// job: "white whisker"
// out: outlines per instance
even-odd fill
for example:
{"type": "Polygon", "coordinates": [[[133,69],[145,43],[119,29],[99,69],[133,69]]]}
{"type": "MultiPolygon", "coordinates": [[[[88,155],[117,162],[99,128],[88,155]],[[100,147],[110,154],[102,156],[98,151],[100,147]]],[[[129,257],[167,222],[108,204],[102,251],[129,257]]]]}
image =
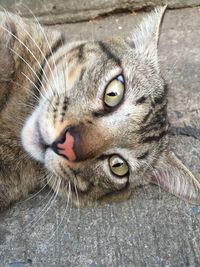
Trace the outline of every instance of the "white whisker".
{"type": "MultiPolygon", "coordinates": [[[[18,24],[23,30],[30,38],[38,49],[45,61],[51,73],[52,77],[54,81],[54,86],[56,86],[55,80],[52,70],[48,61],[44,53],[36,42],[35,40],[26,29],[22,27],[20,23],[18,21],[18,24]]],[[[44,75],[46,79],[47,82],[48,80],[48,79],[45,72],[44,71],[44,75]]],[[[41,67],[39,68],[42,68],[41,64],[37,61],[39,66],[41,67]]],[[[52,86],[51,89],[51,90],[53,94],[52,86]]],[[[6,12],[9,17],[10,15],[6,12]]]]}
{"type": "Polygon", "coordinates": [[[52,206],[54,203],[58,194],[60,188],[61,180],[59,177],[57,185],[55,189],[55,193],[53,197],[51,202],[50,203],[49,207],[45,210],[45,209],[47,206],[47,205],[44,207],[42,211],[46,210],[45,211],[38,219],[38,220],[33,223],[32,226],[33,227],[40,221],[43,216],[44,218],[44,216],[52,206]]]}
{"type": "Polygon", "coordinates": [[[32,227],[37,224],[40,219],[44,216],[52,205],[53,202],[54,204],[54,201],[57,196],[57,189],[59,188],[60,184],[60,179],[59,181],[55,178],[54,184],[52,186],[51,191],[48,193],[49,195],[52,190],[53,192],[53,188],[56,183],[57,183],[56,189],[55,190],[48,202],[46,204],[35,218],[25,226],[24,230],[28,228],[29,226],[33,226],[32,227]],[[46,210],[43,214],[43,212],[46,208],[46,210]]]}
{"type": "MultiPolygon", "coordinates": [[[[25,78],[29,80],[32,85],[33,83],[33,85],[41,95],[42,95],[41,91],[39,89],[35,84],[27,75],[22,72],[21,73],[25,78]]],[[[55,107],[51,101],[47,98],[44,100],[47,100],[51,106],[55,109],[55,107]]],[[[44,94],[43,97],[44,98],[45,98],[44,94]]],[[[40,100],[39,98],[38,102],[40,100]]]]}
{"type": "Polygon", "coordinates": [[[53,237],[55,234],[59,229],[59,228],[63,222],[64,219],[69,205],[71,190],[71,185],[69,180],[68,185],[68,191],[69,191],[67,200],[67,204],[62,217],[59,224],[58,225],[55,230],[51,235],[49,239],[48,238],[47,243],[49,243],[49,242],[53,237]]]}
{"type": "Polygon", "coordinates": [[[78,204],[78,207],[80,207],[80,203],[78,193],[76,184],[74,184],[75,192],[78,204]]]}
{"type": "MultiPolygon", "coordinates": [[[[44,86],[39,76],[38,75],[26,60],[15,51],[11,48],[9,48],[12,52],[18,56],[30,69],[36,77],[40,82],[44,90],[45,90],[44,86]]],[[[41,91],[40,93],[45,101],[46,100],[48,99],[46,98],[45,97],[42,93],[41,91]]]]}
{"type": "MultiPolygon", "coordinates": [[[[56,71],[57,79],[57,84],[58,82],[58,72],[57,65],[55,63],[55,59],[53,54],[52,49],[50,45],[49,41],[44,31],[44,29],[39,22],[37,18],[30,8],[27,6],[23,4],[23,5],[32,15],[40,28],[41,31],[46,41],[50,51],[53,61],[54,67],[56,71]]],[[[59,96],[59,91],[56,85],[56,82],[55,84],[55,88],[57,91],[57,92],[59,96]]],[[[55,79],[53,75],[54,81],[55,79]]]]}
{"type": "MultiPolygon", "coordinates": [[[[74,184],[76,196],[78,205],[78,218],[77,218],[79,222],[80,218],[80,202],[79,198],[76,184],[74,184]]],[[[77,181],[77,178],[76,179],[77,181]]]]}
{"type": "MultiPolygon", "coordinates": [[[[25,73],[21,72],[22,75],[34,86],[39,93],[40,95],[41,93],[41,92],[34,82],[28,77],[25,73]]],[[[39,98],[38,99],[39,101],[39,98]]]]}
{"type": "MultiPolygon", "coordinates": [[[[33,195],[32,195],[24,200],[19,202],[19,204],[26,202],[36,197],[39,193],[43,191],[50,181],[52,180],[53,176],[53,174],[51,177],[39,191],[33,195]]],[[[50,193],[52,190],[51,188],[50,193]]],[[[47,195],[48,197],[49,192],[47,195]]],[[[40,201],[43,202],[43,201],[44,200],[40,201]]],[[[45,178],[46,180],[46,177],[45,178]]]]}
{"type": "MultiPolygon", "coordinates": [[[[16,39],[21,45],[22,43],[22,45],[31,55],[37,63],[40,69],[44,69],[43,68],[41,64],[38,60],[37,58],[30,49],[26,44],[25,46],[25,43],[19,38],[14,34],[3,26],[0,27],[3,29],[16,39]]],[[[43,71],[44,76],[47,82],[48,82],[48,79],[45,72],[43,71]]]]}
{"type": "MultiPolygon", "coordinates": [[[[32,94],[32,98],[33,96],[35,100],[39,102],[40,100],[40,98],[36,95],[35,94],[35,93],[28,88],[23,87],[22,85],[14,81],[11,81],[11,84],[12,82],[15,86],[16,85],[25,90],[27,90],[32,94]]],[[[35,86],[39,92],[39,90],[38,87],[35,85],[35,86]]]]}

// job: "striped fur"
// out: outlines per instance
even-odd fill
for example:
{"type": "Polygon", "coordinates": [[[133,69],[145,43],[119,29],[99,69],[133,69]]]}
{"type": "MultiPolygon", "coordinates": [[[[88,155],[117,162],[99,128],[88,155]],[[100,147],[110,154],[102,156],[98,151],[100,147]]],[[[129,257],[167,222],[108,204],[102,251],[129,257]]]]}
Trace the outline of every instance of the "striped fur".
{"type": "Polygon", "coordinates": [[[186,168],[168,150],[168,130],[169,126],[167,114],[167,87],[160,73],[157,57],[158,34],[164,8],[158,8],[144,19],[129,39],[116,38],[93,42],[86,41],[67,43],[60,33],[45,30],[45,35],[40,25],[25,21],[12,14],[1,14],[0,43],[0,57],[4,53],[8,54],[10,64],[6,65],[6,72],[0,68],[0,122],[1,126],[0,137],[0,209],[4,208],[14,201],[26,196],[29,192],[42,185],[41,179],[46,175],[46,182],[51,187],[61,196],[72,199],[74,203],[81,206],[99,201],[118,201],[129,197],[135,186],[150,183],[158,183],[165,189],[185,199],[199,202],[199,183],[186,168]],[[125,94],[119,105],[112,109],[107,107],[103,102],[105,88],[117,75],[123,75],[125,80],[125,94]],[[76,150],[77,156],[75,162],[55,153],[52,146],[66,128],[70,128],[71,134],[78,137],[72,148],[76,150]],[[128,175],[119,178],[112,173],[108,163],[109,156],[114,154],[119,155],[125,159],[129,167],[128,175]],[[185,186],[178,185],[179,178],[185,186]],[[176,179],[172,176],[176,173],[176,179]]]}

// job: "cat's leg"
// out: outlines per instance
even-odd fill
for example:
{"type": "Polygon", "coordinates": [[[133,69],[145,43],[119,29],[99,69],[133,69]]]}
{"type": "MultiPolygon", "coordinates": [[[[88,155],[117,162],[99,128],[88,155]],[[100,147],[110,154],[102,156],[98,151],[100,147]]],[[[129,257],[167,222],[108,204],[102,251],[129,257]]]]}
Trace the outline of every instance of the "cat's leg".
{"type": "MultiPolygon", "coordinates": [[[[31,192],[42,186],[44,182],[44,178],[45,174],[41,166],[37,163],[33,162],[29,159],[24,158],[23,155],[19,155],[19,157],[15,159],[13,157],[13,153],[8,151],[3,150],[4,147],[0,145],[0,211],[5,209],[12,204],[23,198],[26,198],[29,192],[31,192]]],[[[1,144],[1,139],[0,142],[1,144]]]]}

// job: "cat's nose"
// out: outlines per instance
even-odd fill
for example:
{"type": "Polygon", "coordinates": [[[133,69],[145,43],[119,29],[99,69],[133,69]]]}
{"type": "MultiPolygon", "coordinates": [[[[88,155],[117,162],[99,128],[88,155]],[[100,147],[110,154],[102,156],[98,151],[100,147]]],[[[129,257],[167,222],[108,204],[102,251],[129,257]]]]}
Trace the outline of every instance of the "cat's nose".
{"type": "Polygon", "coordinates": [[[72,162],[78,162],[87,160],[96,157],[104,152],[109,146],[110,140],[106,131],[106,136],[103,135],[104,132],[95,125],[93,126],[81,123],[83,124],[73,125],[75,126],[69,126],[62,131],[57,139],[52,143],[51,148],[55,153],[64,157],[68,160],[72,162]]]}
{"type": "Polygon", "coordinates": [[[52,149],[56,154],[61,155],[68,159],[70,161],[76,161],[77,157],[74,147],[75,147],[75,141],[78,138],[76,132],[75,134],[72,128],[67,128],[69,129],[65,129],[58,138],[51,146],[52,149]]]}

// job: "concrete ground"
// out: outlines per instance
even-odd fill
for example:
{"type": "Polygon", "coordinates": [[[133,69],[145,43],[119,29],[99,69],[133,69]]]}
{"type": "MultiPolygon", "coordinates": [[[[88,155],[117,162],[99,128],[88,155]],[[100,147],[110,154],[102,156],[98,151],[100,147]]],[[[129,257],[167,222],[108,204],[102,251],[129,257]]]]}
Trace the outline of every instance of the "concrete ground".
{"type": "MultiPolygon", "coordinates": [[[[135,193],[129,201],[118,204],[107,205],[103,207],[94,207],[79,209],[75,208],[70,205],[66,208],[66,201],[57,199],[49,209],[44,208],[50,197],[47,190],[42,192],[32,199],[16,205],[11,209],[0,215],[0,267],[72,267],[79,266],[84,267],[117,266],[126,267],[130,266],[135,267],[173,267],[200,266],[200,207],[190,205],[182,201],[154,186],[148,186],[135,189],[135,193]]],[[[160,58],[163,74],[170,86],[169,99],[169,114],[172,126],[171,147],[196,176],[200,181],[200,46],[200,10],[195,8],[168,11],[164,20],[159,51],[160,58]]],[[[56,26],[64,31],[69,39],[91,38],[98,39],[115,34],[127,36],[130,32],[141,15],[119,14],[88,22],[56,26]]]]}

